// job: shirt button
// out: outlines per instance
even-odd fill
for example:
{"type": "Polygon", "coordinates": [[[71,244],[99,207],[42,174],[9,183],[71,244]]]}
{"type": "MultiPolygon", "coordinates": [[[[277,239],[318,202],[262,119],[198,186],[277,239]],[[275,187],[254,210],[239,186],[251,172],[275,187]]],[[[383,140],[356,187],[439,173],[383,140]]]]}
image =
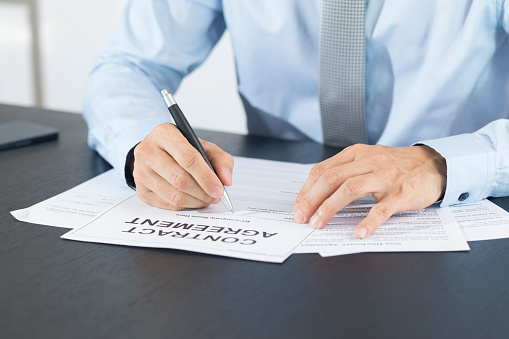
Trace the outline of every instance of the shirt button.
{"type": "Polygon", "coordinates": [[[459,201],[462,202],[466,200],[467,198],[468,200],[469,194],[470,193],[464,192],[466,193],[462,193],[458,198],[459,201]]]}

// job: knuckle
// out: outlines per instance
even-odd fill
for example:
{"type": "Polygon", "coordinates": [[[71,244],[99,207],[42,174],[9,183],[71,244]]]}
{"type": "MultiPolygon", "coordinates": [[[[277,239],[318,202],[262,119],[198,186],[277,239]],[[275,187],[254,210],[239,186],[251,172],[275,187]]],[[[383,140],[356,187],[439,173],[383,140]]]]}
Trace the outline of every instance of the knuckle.
{"type": "Polygon", "coordinates": [[[387,153],[383,152],[379,152],[373,155],[371,160],[374,162],[378,162],[383,163],[387,162],[392,159],[391,158],[387,153]]]}
{"type": "Polygon", "coordinates": [[[320,214],[324,214],[328,216],[334,216],[338,210],[336,206],[331,202],[327,200],[325,201],[324,201],[320,207],[320,214]]]}
{"type": "Polygon", "coordinates": [[[357,151],[359,148],[359,144],[354,144],[349,146],[344,149],[345,152],[349,152],[351,153],[357,151]]]}
{"type": "Polygon", "coordinates": [[[313,202],[311,198],[308,194],[304,194],[301,198],[299,202],[299,208],[305,210],[306,210],[311,206],[312,206],[314,202],[313,202]]]}
{"type": "Polygon", "coordinates": [[[351,145],[343,149],[339,154],[346,156],[351,156],[355,154],[355,145],[351,145]]]}
{"type": "Polygon", "coordinates": [[[216,186],[217,186],[218,181],[220,183],[218,180],[216,175],[211,171],[208,171],[202,175],[198,180],[201,185],[205,185],[201,187],[205,187],[210,189],[216,186]]]}
{"type": "MultiPolygon", "coordinates": [[[[147,182],[143,174],[138,174],[140,173],[133,172],[133,176],[134,182],[137,188],[141,186],[142,184],[146,184],[147,182]]],[[[138,192],[138,189],[137,190],[138,192]]]]}
{"type": "Polygon", "coordinates": [[[134,158],[137,159],[142,159],[146,157],[147,157],[148,151],[146,144],[147,143],[142,142],[136,146],[134,150],[134,158]]]}
{"type": "Polygon", "coordinates": [[[186,199],[185,195],[183,193],[177,192],[170,195],[168,201],[171,206],[178,208],[183,208],[185,207],[186,199]]]}
{"type": "Polygon", "coordinates": [[[390,216],[391,214],[388,208],[384,205],[380,204],[377,204],[371,208],[371,213],[379,219],[379,221],[383,221],[387,220],[390,216]]]}
{"type": "Polygon", "coordinates": [[[175,211],[181,211],[183,208],[176,206],[170,203],[167,203],[166,205],[168,210],[175,211]]]}
{"type": "Polygon", "coordinates": [[[362,185],[357,178],[349,178],[343,183],[342,188],[347,194],[352,195],[356,195],[360,193],[362,189],[362,185]]]}
{"type": "Polygon", "coordinates": [[[356,154],[362,151],[366,146],[367,145],[361,144],[355,144],[348,147],[347,146],[348,151],[353,153],[356,154]]]}
{"type": "Polygon", "coordinates": [[[169,137],[174,129],[175,125],[171,123],[163,123],[159,125],[153,130],[157,133],[157,134],[163,137],[169,137]]]}
{"type": "Polygon", "coordinates": [[[339,176],[337,172],[333,169],[329,169],[325,171],[321,177],[321,180],[322,178],[324,184],[330,186],[330,185],[334,185],[337,181],[339,176]]]}
{"type": "Polygon", "coordinates": [[[136,181],[141,181],[143,180],[143,176],[142,171],[141,171],[135,166],[133,170],[133,177],[135,180],[136,181]]]}
{"type": "Polygon", "coordinates": [[[178,171],[180,172],[174,172],[170,177],[170,184],[174,187],[180,190],[184,190],[188,188],[189,184],[189,179],[187,173],[183,171],[178,171]]]}
{"type": "Polygon", "coordinates": [[[384,169],[385,175],[391,178],[395,178],[400,175],[401,171],[401,168],[397,166],[390,166],[385,168],[384,169]]]}
{"type": "Polygon", "coordinates": [[[203,202],[203,206],[207,206],[213,203],[215,199],[215,198],[209,196],[205,194],[205,195],[198,197],[199,200],[203,202]]]}
{"type": "Polygon", "coordinates": [[[195,168],[197,168],[196,167],[198,163],[198,160],[195,149],[189,148],[182,152],[180,157],[182,166],[187,169],[191,170],[195,168]]]}
{"type": "Polygon", "coordinates": [[[138,166],[134,166],[133,171],[133,178],[138,182],[144,182],[148,181],[148,176],[147,171],[142,168],[138,166]]]}
{"type": "Polygon", "coordinates": [[[211,153],[216,153],[222,150],[217,145],[213,143],[203,139],[199,138],[200,141],[206,153],[213,152],[211,153]]]}
{"type": "Polygon", "coordinates": [[[319,178],[325,171],[325,168],[323,163],[318,163],[312,167],[310,174],[310,178],[311,177],[315,179],[319,178]]]}
{"type": "Polygon", "coordinates": [[[404,181],[401,185],[399,190],[398,191],[398,196],[403,197],[407,197],[412,195],[417,188],[416,186],[417,186],[415,182],[411,181],[404,181]]]}
{"type": "Polygon", "coordinates": [[[232,165],[234,164],[234,160],[232,156],[228,153],[224,152],[221,157],[222,157],[222,161],[227,164],[232,165]]]}
{"type": "Polygon", "coordinates": [[[144,189],[137,189],[136,193],[139,199],[144,202],[147,203],[148,201],[148,192],[144,189]]]}
{"type": "Polygon", "coordinates": [[[209,155],[209,160],[212,162],[217,162],[221,164],[226,164],[230,165],[233,164],[233,157],[229,154],[221,150],[220,152],[213,154],[210,157],[209,155]]]}
{"type": "Polygon", "coordinates": [[[216,145],[209,141],[205,140],[201,138],[199,138],[200,143],[201,143],[204,148],[204,149],[208,149],[207,148],[216,146],[216,145]]]}
{"type": "Polygon", "coordinates": [[[353,148],[356,150],[361,150],[367,148],[365,147],[369,147],[368,145],[360,143],[355,143],[357,144],[352,145],[352,149],[353,148]]]}
{"type": "Polygon", "coordinates": [[[166,139],[167,137],[167,128],[166,124],[160,124],[154,128],[150,134],[150,138],[154,138],[154,140],[159,140],[166,139]]]}
{"type": "Polygon", "coordinates": [[[354,144],[343,149],[340,153],[341,155],[346,157],[349,158],[357,159],[360,155],[362,155],[363,150],[366,146],[367,145],[359,144],[354,144]]]}

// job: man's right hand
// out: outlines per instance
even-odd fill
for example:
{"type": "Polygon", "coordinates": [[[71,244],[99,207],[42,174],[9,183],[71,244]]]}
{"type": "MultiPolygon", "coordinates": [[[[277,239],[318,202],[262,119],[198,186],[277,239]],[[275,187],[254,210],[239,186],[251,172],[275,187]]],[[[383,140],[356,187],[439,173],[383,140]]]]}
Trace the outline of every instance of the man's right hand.
{"type": "Polygon", "coordinates": [[[134,151],[134,162],[131,167],[135,181],[138,198],[148,204],[160,208],[172,210],[181,210],[187,208],[202,208],[219,202],[224,192],[223,184],[229,187],[232,183],[233,159],[231,155],[223,151],[216,145],[206,141],[200,140],[207,155],[217,174],[209,167],[199,152],[188,142],[175,125],[169,123],[165,123],[158,126],[140,143],[136,147],[134,151]]]}

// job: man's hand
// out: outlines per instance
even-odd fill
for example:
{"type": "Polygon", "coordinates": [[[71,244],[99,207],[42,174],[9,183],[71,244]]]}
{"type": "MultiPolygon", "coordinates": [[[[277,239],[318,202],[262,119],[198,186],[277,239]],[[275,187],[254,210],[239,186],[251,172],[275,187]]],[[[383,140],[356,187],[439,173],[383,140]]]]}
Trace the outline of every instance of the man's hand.
{"type": "Polygon", "coordinates": [[[432,149],[427,146],[391,147],[378,145],[372,146],[358,144],[347,148],[336,155],[314,166],[306,182],[297,197],[294,206],[294,220],[299,223],[305,223],[309,220],[310,225],[315,228],[323,228],[337,212],[345,207],[355,199],[371,194],[377,201],[368,214],[355,229],[355,235],[361,239],[369,236],[393,214],[400,211],[422,209],[434,203],[442,197],[446,186],[446,168],[445,159],[432,149]]]}
{"type": "Polygon", "coordinates": [[[138,198],[150,205],[171,210],[181,210],[185,208],[202,208],[214,203],[218,203],[224,192],[223,184],[227,186],[232,185],[233,158],[214,144],[206,141],[200,140],[209,159],[216,171],[217,175],[212,171],[198,151],[188,142],[175,125],[166,123],[156,127],[134,150],[133,176],[135,180],[138,198]]]}

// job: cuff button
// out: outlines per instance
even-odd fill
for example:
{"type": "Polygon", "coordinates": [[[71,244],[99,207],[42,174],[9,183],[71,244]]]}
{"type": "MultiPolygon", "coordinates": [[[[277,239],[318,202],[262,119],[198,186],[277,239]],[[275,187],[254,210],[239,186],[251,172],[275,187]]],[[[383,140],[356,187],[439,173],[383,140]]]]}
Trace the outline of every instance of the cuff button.
{"type": "Polygon", "coordinates": [[[458,201],[462,202],[466,200],[467,198],[468,200],[469,194],[470,193],[464,192],[466,193],[462,193],[458,198],[458,201]]]}

